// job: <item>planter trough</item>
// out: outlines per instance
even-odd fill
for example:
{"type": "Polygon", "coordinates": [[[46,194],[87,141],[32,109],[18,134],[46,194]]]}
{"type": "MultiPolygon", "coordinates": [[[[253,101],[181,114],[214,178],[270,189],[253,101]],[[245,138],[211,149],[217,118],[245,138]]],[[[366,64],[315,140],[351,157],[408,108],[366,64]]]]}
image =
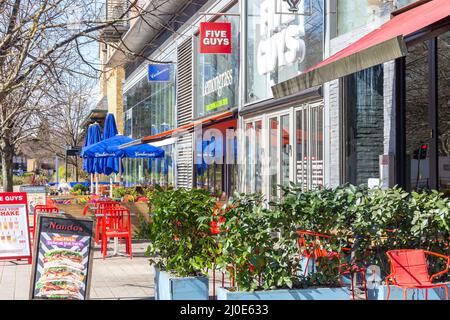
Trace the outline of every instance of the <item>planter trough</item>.
{"type": "MultiPolygon", "coordinates": [[[[368,289],[368,300],[386,300],[387,294],[387,285],[381,285],[376,288],[368,289]]],[[[428,300],[446,300],[445,292],[444,288],[434,288],[428,290],[428,300]]],[[[409,289],[407,292],[407,300],[425,300],[425,289],[409,289]]],[[[391,286],[391,291],[389,300],[404,300],[404,293],[403,289],[397,287],[391,286]]],[[[449,297],[450,295],[450,284],[446,284],[449,289],[449,297]]]]}
{"type": "Polygon", "coordinates": [[[351,300],[351,293],[350,289],[343,287],[339,287],[337,288],[320,288],[298,289],[286,289],[262,291],[246,292],[234,292],[230,291],[225,288],[219,288],[217,298],[219,300],[351,300]]]}
{"type": "Polygon", "coordinates": [[[159,268],[155,268],[155,300],[209,300],[209,282],[207,277],[177,277],[167,272],[159,270],[159,268]]]}

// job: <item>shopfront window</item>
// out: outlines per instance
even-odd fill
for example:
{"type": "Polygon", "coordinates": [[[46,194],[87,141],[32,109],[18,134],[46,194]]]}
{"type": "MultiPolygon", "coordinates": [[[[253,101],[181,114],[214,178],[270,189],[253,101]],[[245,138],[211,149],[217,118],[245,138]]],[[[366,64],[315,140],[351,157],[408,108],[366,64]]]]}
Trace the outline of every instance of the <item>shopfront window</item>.
{"type": "MultiPolygon", "coordinates": [[[[200,54],[196,55],[197,75],[197,83],[195,113],[195,117],[201,117],[237,106],[239,99],[239,88],[240,40],[239,17],[233,16],[222,16],[214,22],[230,22],[232,27],[232,54],[200,54]]],[[[230,13],[239,13],[239,5],[236,4],[226,12],[230,13]]],[[[196,52],[199,52],[199,37],[196,37],[196,52]]]]}
{"type": "Polygon", "coordinates": [[[246,166],[246,191],[248,194],[253,192],[253,181],[255,176],[255,172],[254,159],[253,161],[254,155],[254,123],[247,123],[246,125],[245,144],[246,166]]]}
{"type": "Polygon", "coordinates": [[[281,157],[281,185],[288,186],[290,181],[290,156],[291,152],[290,137],[290,119],[289,115],[285,115],[281,117],[281,157]]]}
{"type": "Polygon", "coordinates": [[[195,162],[194,185],[195,187],[209,190],[218,197],[222,199],[232,195],[236,191],[237,183],[236,183],[238,171],[237,158],[237,139],[230,134],[236,130],[237,120],[233,119],[210,127],[206,127],[195,135],[195,162]]]}
{"type": "Polygon", "coordinates": [[[159,159],[123,159],[124,170],[123,175],[124,180],[129,186],[140,185],[156,185],[172,187],[174,186],[174,165],[173,158],[174,154],[173,145],[166,146],[161,146],[165,151],[165,158],[159,159]]]}
{"type": "Polygon", "coordinates": [[[124,94],[124,134],[137,139],[146,136],[166,131],[174,128],[175,120],[175,105],[176,101],[175,82],[175,65],[171,69],[170,81],[166,82],[149,82],[148,75],[144,77],[134,86],[124,94]]]}
{"type": "Polygon", "coordinates": [[[438,37],[437,43],[438,55],[438,100],[438,123],[439,133],[438,137],[439,175],[439,189],[449,195],[450,195],[450,32],[448,32],[438,37]]]}
{"type": "Polygon", "coordinates": [[[262,166],[263,158],[263,144],[262,135],[263,131],[262,126],[262,120],[258,120],[246,124],[245,141],[246,178],[246,185],[245,189],[247,193],[262,193],[263,187],[263,179],[262,173],[263,164],[262,166]]]}
{"type": "Polygon", "coordinates": [[[269,182],[270,198],[273,199],[277,197],[278,191],[278,174],[279,154],[280,156],[279,149],[279,122],[278,118],[271,118],[269,121],[269,129],[270,127],[269,134],[270,138],[269,139],[269,182]]]}
{"type": "Polygon", "coordinates": [[[300,107],[295,113],[296,135],[296,178],[297,182],[304,190],[313,189],[323,185],[324,175],[324,160],[323,155],[324,151],[323,136],[323,104],[307,104],[300,107]]]}
{"type": "Polygon", "coordinates": [[[396,0],[392,1],[378,0],[337,0],[337,34],[338,36],[352,31],[359,28],[372,25],[375,27],[388,20],[390,16],[390,12],[397,8],[400,8],[418,0],[396,0]]]}
{"type": "Polygon", "coordinates": [[[384,111],[383,88],[384,81],[383,72],[383,65],[379,65],[372,68],[364,70],[347,77],[345,84],[345,99],[344,104],[346,117],[344,127],[346,133],[345,158],[345,163],[346,181],[356,185],[368,184],[368,180],[372,178],[375,179],[380,179],[379,166],[379,158],[384,152],[384,111]]]}
{"type": "Polygon", "coordinates": [[[278,14],[274,12],[289,12],[287,2],[278,0],[247,0],[247,6],[248,18],[246,27],[247,41],[246,94],[246,103],[272,98],[271,86],[294,77],[322,60],[323,56],[323,34],[324,5],[322,0],[304,0],[300,2],[299,9],[304,15],[278,14]]]}

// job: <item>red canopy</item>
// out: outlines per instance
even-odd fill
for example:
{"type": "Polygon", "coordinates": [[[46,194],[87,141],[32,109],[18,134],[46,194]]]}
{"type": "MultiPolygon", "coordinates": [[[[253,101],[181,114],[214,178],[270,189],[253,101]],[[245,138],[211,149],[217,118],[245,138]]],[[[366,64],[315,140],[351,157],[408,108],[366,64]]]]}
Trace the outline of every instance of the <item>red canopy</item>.
{"type": "Polygon", "coordinates": [[[421,5],[413,4],[410,9],[395,16],[389,21],[360,39],[323,61],[307,70],[302,74],[294,78],[281,83],[272,87],[275,97],[280,97],[285,96],[302,91],[310,87],[324,83],[362,70],[406,55],[407,51],[403,38],[416,32],[432,24],[450,16],[450,0],[432,0],[421,5]]]}

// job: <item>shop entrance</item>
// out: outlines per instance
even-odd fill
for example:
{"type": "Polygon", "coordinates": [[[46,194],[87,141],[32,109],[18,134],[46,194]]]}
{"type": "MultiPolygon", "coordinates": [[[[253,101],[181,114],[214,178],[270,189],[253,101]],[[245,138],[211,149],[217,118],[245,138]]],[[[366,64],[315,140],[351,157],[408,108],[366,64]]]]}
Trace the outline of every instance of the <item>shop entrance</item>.
{"type": "Polygon", "coordinates": [[[246,193],[264,193],[271,201],[282,196],[280,185],[286,187],[292,182],[296,184],[305,190],[314,189],[324,184],[324,105],[322,100],[295,105],[269,114],[260,115],[245,120],[244,160],[244,189],[246,193]]]}
{"type": "Polygon", "coordinates": [[[404,182],[404,186],[407,190],[438,189],[450,195],[450,32],[446,32],[437,37],[421,42],[409,47],[409,54],[404,60],[404,94],[403,98],[404,104],[404,141],[405,145],[403,166],[404,182]]]}

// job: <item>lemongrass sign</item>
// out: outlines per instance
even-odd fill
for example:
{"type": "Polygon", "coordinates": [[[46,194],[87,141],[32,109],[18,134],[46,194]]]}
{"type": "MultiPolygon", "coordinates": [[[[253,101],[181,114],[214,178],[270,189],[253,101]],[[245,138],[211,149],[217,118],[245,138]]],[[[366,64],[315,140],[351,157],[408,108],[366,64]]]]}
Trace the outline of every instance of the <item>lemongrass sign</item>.
{"type": "Polygon", "coordinates": [[[232,52],[231,23],[225,22],[204,22],[200,24],[200,53],[205,54],[231,54],[232,52]]]}
{"type": "Polygon", "coordinates": [[[28,262],[31,263],[31,250],[29,232],[29,225],[27,207],[27,194],[22,192],[17,193],[0,193],[0,260],[11,260],[28,259],[28,262]]]}

